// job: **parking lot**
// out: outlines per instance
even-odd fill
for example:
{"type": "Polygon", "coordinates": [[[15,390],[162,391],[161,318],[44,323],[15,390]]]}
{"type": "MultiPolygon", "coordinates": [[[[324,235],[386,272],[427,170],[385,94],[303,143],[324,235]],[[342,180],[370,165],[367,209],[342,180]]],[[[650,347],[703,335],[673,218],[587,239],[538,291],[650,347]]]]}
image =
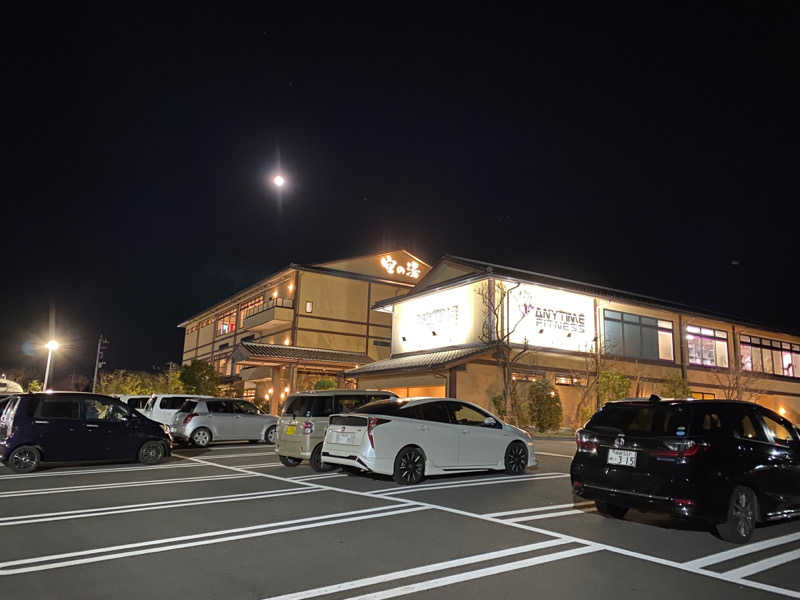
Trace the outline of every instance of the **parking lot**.
{"type": "Polygon", "coordinates": [[[568,473],[574,442],[541,440],[536,443],[539,465],[520,477],[491,474],[431,478],[416,487],[397,486],[390,478],[340,472],[316,474],[305,464],[293,469],[280,465],[271,445],[222,444],[203,450],[177,447],[172,458],[156,467],[133,464],[61,466],[22,476],[0,469],[0,587],[7,598],[246,598],[250,599],[377,598],[539,597],[672,598],[677,596],[741,598],[800,597],[800,520],[759,527],[752,543],[739,547],[723,542],[698,525],[631,511],[624,521],[605,518],[571,494],[568,473]]]}

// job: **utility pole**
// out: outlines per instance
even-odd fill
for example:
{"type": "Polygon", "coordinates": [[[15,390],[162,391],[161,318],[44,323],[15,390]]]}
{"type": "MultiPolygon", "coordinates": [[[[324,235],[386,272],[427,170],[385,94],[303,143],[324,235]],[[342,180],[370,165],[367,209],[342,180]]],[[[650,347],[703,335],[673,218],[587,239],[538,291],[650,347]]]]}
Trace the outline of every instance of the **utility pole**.
{"type": "Polygon", "coordinates": [[[104,351],[107,347],[109,340],[104,337],[101,332],[98,339],[96,358],[92,387],[92,393],[95,393],[96,389],[98,374],[99,369],[105,366],[104,355],[104,351]]]}

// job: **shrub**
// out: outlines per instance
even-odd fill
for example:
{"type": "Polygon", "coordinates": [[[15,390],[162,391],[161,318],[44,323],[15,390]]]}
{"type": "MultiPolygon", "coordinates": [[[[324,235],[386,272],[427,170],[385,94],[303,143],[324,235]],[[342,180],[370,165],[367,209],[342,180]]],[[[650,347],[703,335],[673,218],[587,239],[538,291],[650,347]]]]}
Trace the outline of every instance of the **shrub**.
{"type": "Polygon", "coordinates": [[[540,379],[530,383],[528,391],[528,397],[531,420],[537,431],[549,431],[557,429],[560,425],[562,420],[562,407],[558,392],[555,387],[550,381],[544,379],[540,379]]]}

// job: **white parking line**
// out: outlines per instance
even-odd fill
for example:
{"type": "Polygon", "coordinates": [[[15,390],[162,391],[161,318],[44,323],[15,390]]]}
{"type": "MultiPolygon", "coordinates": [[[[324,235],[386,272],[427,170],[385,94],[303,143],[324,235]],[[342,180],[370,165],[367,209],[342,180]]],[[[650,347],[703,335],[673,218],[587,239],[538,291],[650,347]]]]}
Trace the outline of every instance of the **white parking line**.
{"type": "Polygon", "coordinates": [[[490,481],[462,482],[450,484],[419,486],[400,488],[394,488],[387,491],[383,490],[370,493],[373,495],[382,497],[435,490],[455,489],[457,488],[515,483],[556,479],[569,477],[569,474],[550,474],[548,475],[522,476],[516,476],[508,478],[496,478],[490,481]]]}
{"type": "Polygon", "coordinates": [[[127,505],[86,509],[79,509],[49,513],[10,516],[0,518],[0,527],[30,524],[62,520],[69,520],[78,518],[97,517],[126,513],[167,509],[183,507],[191,507],[209,504],[256,500],[311,493],[323,491],[309,488],[296,489],[286,488],[288,489],[194,498],[127,505]]]}
{"type": "Polygon", "coordinates": [[[736,558],[751,553],[753,553],[776,546],[795,541],[800,540],[800,532],[778,537],[744,545],[725,551],[706,556],[684,563],[684,565],[690,568],[702,568],[707,566],[736,558]]]}
{"type": "Polygon", "coordinates": [[[151,486],[213,481],[236,479],[256,476],[248,474],[240,473],[239,474],[217,475],[182,478],[172,478],[130,482],[111,483],[58,487],[50,488],[37,488],[4,492],[0,492],[0,498],[11,498],[27,496],[44,495],[75,492],[92,491],[100,491],[110,489],[151,486]]]}
{"type": "Polygon", "coordinates": [[[533,515],[529,515],[508,519],[511,522],[522,522],[560,517],[565,516],[585,514],[589,512],[596,512],[596,507],[591,507],[584,510],[578,509],[573,509],[533,515]]]}
{"type": "Polygon", "coordinates": [[[574,457],[573,455],[569,455],[554,453],[547,452],[535,451],[535,455],[547,456],[554,457],[558,457],[572,460],[574,457]]]}
{"type": "Polygon", "coordinates": [[[307,518],[197,534],[81,551],[2,562],[0,564],[0,576],[34,572],[150,554],[192,547],[202,546],[296,531],[351,522],[397,515],[426,510],[426,507],[414,507],[397,508],[391,507],[381,507],[307,518]],[[236,535],[223,535],[236,532],[236,535]],[[183,543],[172,543],[180,540],[183,543]],[[67,558],[73,560],[57,560],[67,558]]]}
{"type": "Polygon", "coordinates": [[[475,570],[415,583],[395,588],[348,598],[347,600],[383,600],[473,580],[556,561],[570,558],[598,551],[601,548],[594,546],[584,546],[577,548],[530,558],[508,563],[500,564],[475,570]]]}
{"type": "Polygon", "coordinates": [[[485,514],[482,516],[491,517],[500,517],[528,513],[563,509],[572,508],[576,508],[582,506],[594,505],[594,501],[587,501],[583,502],[571,503],[521,509],[485,514]]]}
{"type": "Polygon", "coordinates": [[[263,600],[301,600],[350,590],[426,574],[458,567],[515,555],[559,545],[563,545],[570,542],[558,538],[541,542],[479,554],[383,574],[322,587],[270,597],[263,600]]]}
{"type": "MultiPolygon", "coordinates": [[[[166,469],[189,468],[215,468],[210,465],[199,465],[192,462],[183,462],[186,459],[181,459],[182,462],[158,465],[146,466],[139,466],[117,467],[93,469],[55,471],[39,472],[27,474],[16,474],[0,475],[0,480],[4,480],[8,479],[13,480],[32,478],[90,475],[114,473],[119,472],[131,472],[166,469]]],[[[243,467],[280,466],[278,461],[254,465],[239,465],[243,467]]]]}
{"type": "MultiPolygon", "coordinates": [[[[274,451],[265,451],[261,452],[254,452],[240,453],[222,454],[214,455],[214,459],[229,458],[240,457],[263,456],[270,456],[278,454],[274,451]]],[[[173,455],[180,458],[184,458],[183,456],[173,455]]],[[[188,458],[194,458],[192,457],[185,457],[188,458]]]]}
{"type": "Polygon", "coordinates": [[[796,549],[788,552],[769,557],[741,567],[724,572],[723,575],[736,579],[748,577],[766,570],[768,570],[794,560],[800,559],[800,549],[796,549]]]}
{"type": "Polygon", "coordinates": [[[331,474],[326,474],[312,475],[292,477],[288,479],[294,481],[304,481],[324,479],[343,477],[347,477],[347,474],[336,473],[331,474]]]}

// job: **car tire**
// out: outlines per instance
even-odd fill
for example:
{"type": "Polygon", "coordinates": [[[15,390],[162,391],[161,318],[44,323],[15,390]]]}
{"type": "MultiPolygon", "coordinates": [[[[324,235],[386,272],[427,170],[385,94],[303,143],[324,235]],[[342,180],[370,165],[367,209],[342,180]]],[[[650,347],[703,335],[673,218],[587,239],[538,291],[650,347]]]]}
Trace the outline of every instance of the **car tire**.
{"type": "Polygon", "coordinates": [[[279,458],[280,462],[285,466],[290,467],[295,467],[301,463],[303,459],[293,457],[285,456],[280,455],[279,458]]]}
{"type": "Polygon", "coordinates": [[[604,516],[619,519],[623,519],[629,509],[626,507],[602,501],[596,500],[595,503],[598,513],[604,516]]]}
{"type": "Polygon", "coordinates": [[[717,533],[723,540],[739,544],[748,542],[751,538],[755,529],[758,512],[756,495],[751,489],[743,486],[736,486],[733,490],[729,499],[727,517],[726,521],[717,525],[717,533]]]}
{"type": "Polygon", "coordinates": [[[419,483],[425,478],[425,466],[426,460],[425,455],[419,447],[411,446],[401,450],[396,457],[394,463],[393,478],[396,483],[403,485],[411,485],[419,483]]]}
{"type": "Polygon", "coordinates": [[[270,445],[275,445],[277,438],[277,430],[275,424],[266,430],[264,438],[266,443],[270,445]]]}
{"type": "Polygon", "coordinates": [[[212,437],[211,431],[204,427],[202,427],[193,431],[190,438],[193,445],[201,448],[205,448],[211,443],[212,437]]]}
{"type": "Polygon", "coordinates": [[[527,468],[528,458],[528,452],[526,447],[522,442],[514,441],[506,449],[504,461],[505,467],[505,472],[511,475],[520,475],[524,473],[527,468]]]}
{"type": "Polygon", "coordinates": [[[313,470],[317,472],[328,472],[333,470],[337,467],[335,465],[329,464],[322,462],[322,444],[318,444],[312,452],[310,459],[310,464],[313,470]]]}
{"type": "Polygon", "coordinates": [[[139,462],[148,465],[154,465],[160,463],[163,459],[166,453],[163,443],[154,441],[148,441],[141,446],[138,453],[138,458],[139,462]]]}
{"type": "Polygon", "coordinates": [[[13,472],[21,474],[30,473],[37,469],[41,461],[41,453],[36,447],[25,445],[17,448],[11,452],[6,464],[13,472]]]}

